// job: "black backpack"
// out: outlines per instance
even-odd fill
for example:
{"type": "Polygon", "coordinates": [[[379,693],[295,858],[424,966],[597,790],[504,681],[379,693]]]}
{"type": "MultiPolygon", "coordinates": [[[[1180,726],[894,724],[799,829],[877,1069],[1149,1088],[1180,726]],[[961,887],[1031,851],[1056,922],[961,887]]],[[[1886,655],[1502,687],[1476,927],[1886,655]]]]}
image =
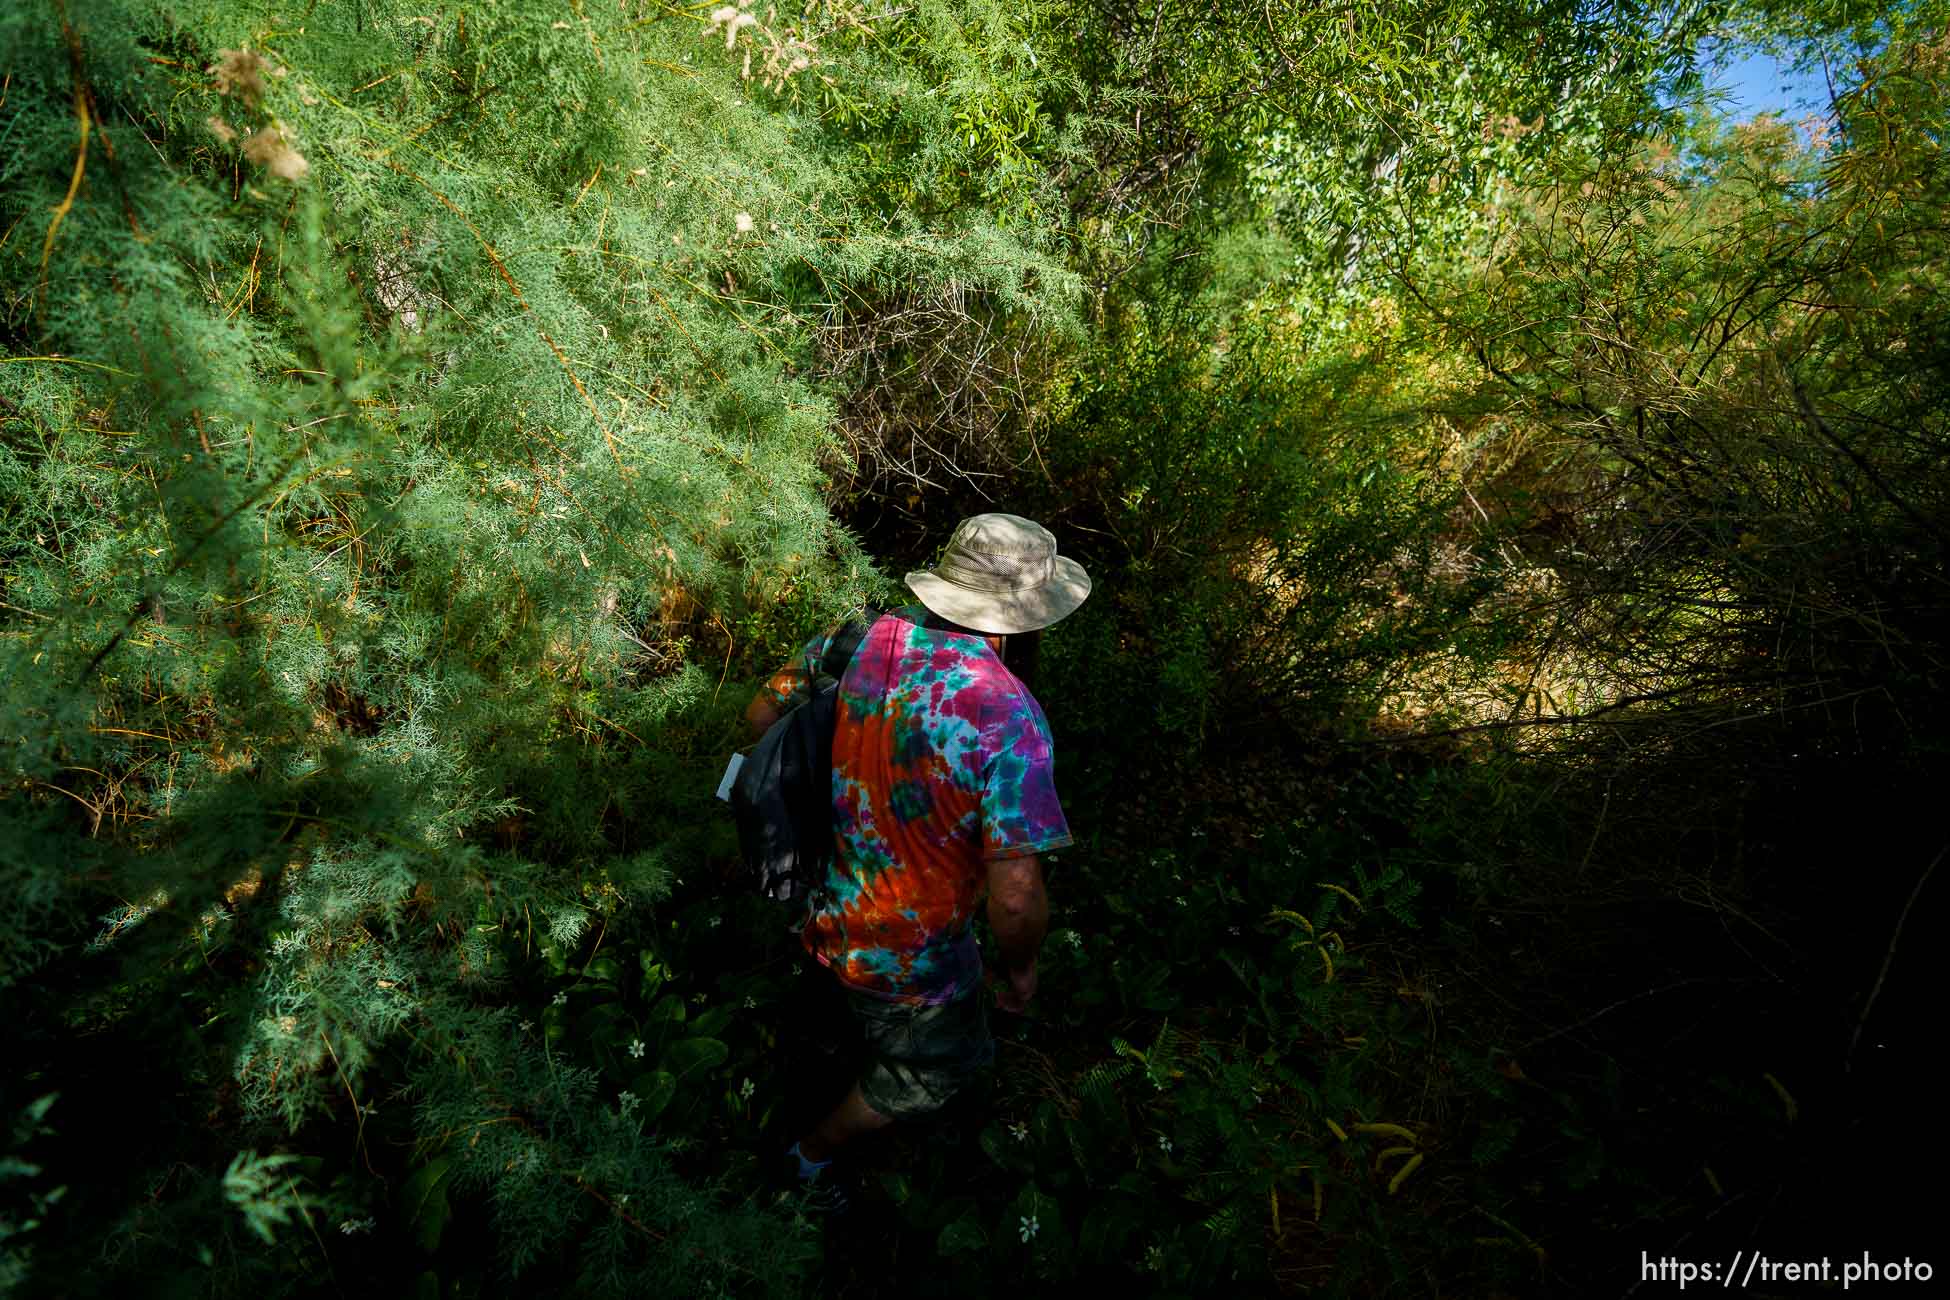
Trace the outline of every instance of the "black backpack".
{"type": "Polygon", "coordinates": [[[758,891],[783,903],[817,902],[834,852],[834,819],[832,785],[832,746],[837,717],[839,680],[878,615],[871,609],[863,620],[851,621],[833,638],[814,678],[810,697],[791,707],[771,726],[738,771],[731,792],[745,868],[758,891]]]}

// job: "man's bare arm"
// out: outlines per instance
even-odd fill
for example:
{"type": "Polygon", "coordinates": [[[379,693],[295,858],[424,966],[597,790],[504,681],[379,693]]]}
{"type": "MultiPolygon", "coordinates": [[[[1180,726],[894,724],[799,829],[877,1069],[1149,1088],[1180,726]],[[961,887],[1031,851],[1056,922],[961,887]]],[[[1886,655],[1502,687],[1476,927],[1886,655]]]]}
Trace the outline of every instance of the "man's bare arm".
{"type": "Polygon", "coordinates": [[[804,682],[804,673],[800,670],[787,668],[775,675],[768,684],[768,689],[761,689],[749,705],[745,715],[750,738],[755,741],[763,736],[783,713],[773,701],[770,690],[777,689],[789,694],[804,682]]]}
{"type": "Polygon", "coordinates": [[[1048,902],[1038,856],[1031,854],[988,861],[988,920],[1000,948],[1003,967],[1011,975],[1032,968],[1048,927],[1048,902]]]}

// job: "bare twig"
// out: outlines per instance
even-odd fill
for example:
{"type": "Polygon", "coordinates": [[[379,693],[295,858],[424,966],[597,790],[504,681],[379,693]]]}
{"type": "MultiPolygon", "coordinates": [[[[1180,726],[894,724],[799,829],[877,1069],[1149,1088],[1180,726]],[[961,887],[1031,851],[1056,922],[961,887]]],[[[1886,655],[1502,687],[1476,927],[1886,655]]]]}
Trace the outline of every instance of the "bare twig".
{"type": "Polygon", "coordinates": [[[1868,1020],[1883,989],[1905,926],[1911,912],[1924,887],[1950,849],[1950,843],[1946,843],[1920,875],[1910,893],[1900,913],[1875,981],[1861,1011],[1852,1035],[1844,1064],[1845,1073],[1852,1072],[1852,1063],[1868,1020]]]}

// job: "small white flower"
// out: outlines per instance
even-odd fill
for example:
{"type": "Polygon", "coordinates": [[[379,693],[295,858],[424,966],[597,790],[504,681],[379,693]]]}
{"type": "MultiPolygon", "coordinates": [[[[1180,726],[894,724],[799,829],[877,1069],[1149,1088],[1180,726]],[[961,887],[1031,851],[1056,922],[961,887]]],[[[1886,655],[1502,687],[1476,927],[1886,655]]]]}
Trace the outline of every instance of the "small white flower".
{"type": "Polygon", "coordinates": [[[1174,901],[1180,908],[1188,906],[1187,899],[1182,895],[1176,897],[1174,901]]]}
{"type": "Polygon", "coordinates": [[[1231,935],[1236,937],[1242,935],[1242,928],[1239,926],[1232,926],[1228,928],[1231,935]]]}
{"type": "Polygon", "coordinates": [[[556,993],[552,1001],[552,1005],[559,1007],[566,1005],[568,999],[568,995],[566,990],[556,993]]]}
{"type": "Polygon", "coordinates": [[[621,1114],[628,1117],[640,1103],[640,1099],[636,1097],[634,1093],[626,1090],[620,1093],[618,1099],[621,1114]]]}
{"type": "Polygon", "coordinates": [[[744,1000],[743,1007],[748,1010],[756,1009],[757,1005],[755,998],[751,996],[747,996],[744,1000]]]}
{"type": "Polygon", "coordinates": [[[735,214],[735,226],[738,233],[751,233],[755,227],[754,218],[747,212],[741,211],[735,214]]]}
{"type": "Polygon", "coordinates": [[[1145,1260],[1145,1266],[1148,1271],[1161,1271],[1164,1264],[1163,1252],[1160,1247],[1154,1244],[1147,1248],[1145,1260]]]}
{"type": "Polygon", "coordinates": [[[645,1043],[640,1039],[635,1039],[629,1045],[628,1050],[631,1057],[639,1059],[644,1055],[645,1049],[645,1043]]]}
{"type": "Polygon", "coordinates": [[[1018,1122],[1009,1126],[1008,1132],[1019,1142],[1026,1141],[1029,1135],[1029,1131],[1025,1123],[1018,1122]]]}
{"type": "Polygon", "coordinates": [[[1170,1154],[1173,1150],[1173,1145],[1169,1138],[1161,1134],[1158,1139],[1158,1144],[1161,1151],[1166,1154],[1170,1154]]]}
{"type": "Polygon", "coordinates": [[[1040,1224],[1036,1215],[1020,1217],[1019,1228],[1022,1242],[1026,1244],[1038,1234],[1040,1224]]]}
{"type": "Polygon", "coordinates": [[[533,1026],[533,1022],[528,1020],[524,1020],[519,1023],[519,1030],[523,1033],[529,1032],[533,1026]]]}
{"type": "Polygon", "coordinates": [[[708,922],[709,927],[714,929],[719,928],[722,923],[722,917],[714,916],[708,922]]]}
{"type": "Polygon", "coordinates": [[[755,1092],[755,1086],[752,1080],[748,1077],[742,1080],[739,1092],[741,1099],[748,1100],[752,1097],[755,1092]]]}

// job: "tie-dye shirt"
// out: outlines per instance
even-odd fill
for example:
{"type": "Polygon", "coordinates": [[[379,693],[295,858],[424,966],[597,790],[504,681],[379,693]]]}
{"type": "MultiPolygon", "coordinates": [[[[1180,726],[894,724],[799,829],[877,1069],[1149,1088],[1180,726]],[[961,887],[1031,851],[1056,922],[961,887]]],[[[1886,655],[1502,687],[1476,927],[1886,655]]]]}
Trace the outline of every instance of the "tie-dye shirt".
{"type": "MultiPolygon", "coordinates": [[[[833,756],[836,856],[826,881],[831,901],[811,914],[801,938],[808,952],[850,986],[889,1002],[930,1005],[954,1001],[980,985],[983,966],[970,922],[987,879],[987,860],[1055,850],[1072,842],[1053,784],[1053,749],[1046,717],[1033,697],[980,636],[927,629],[925,608],[912,606],[877,619],[841,679],[833,756]]],[[[799,659],[767,684],[774,703],[783,708],[823,656],[837,629],[806,644],[799,659]]]]}

